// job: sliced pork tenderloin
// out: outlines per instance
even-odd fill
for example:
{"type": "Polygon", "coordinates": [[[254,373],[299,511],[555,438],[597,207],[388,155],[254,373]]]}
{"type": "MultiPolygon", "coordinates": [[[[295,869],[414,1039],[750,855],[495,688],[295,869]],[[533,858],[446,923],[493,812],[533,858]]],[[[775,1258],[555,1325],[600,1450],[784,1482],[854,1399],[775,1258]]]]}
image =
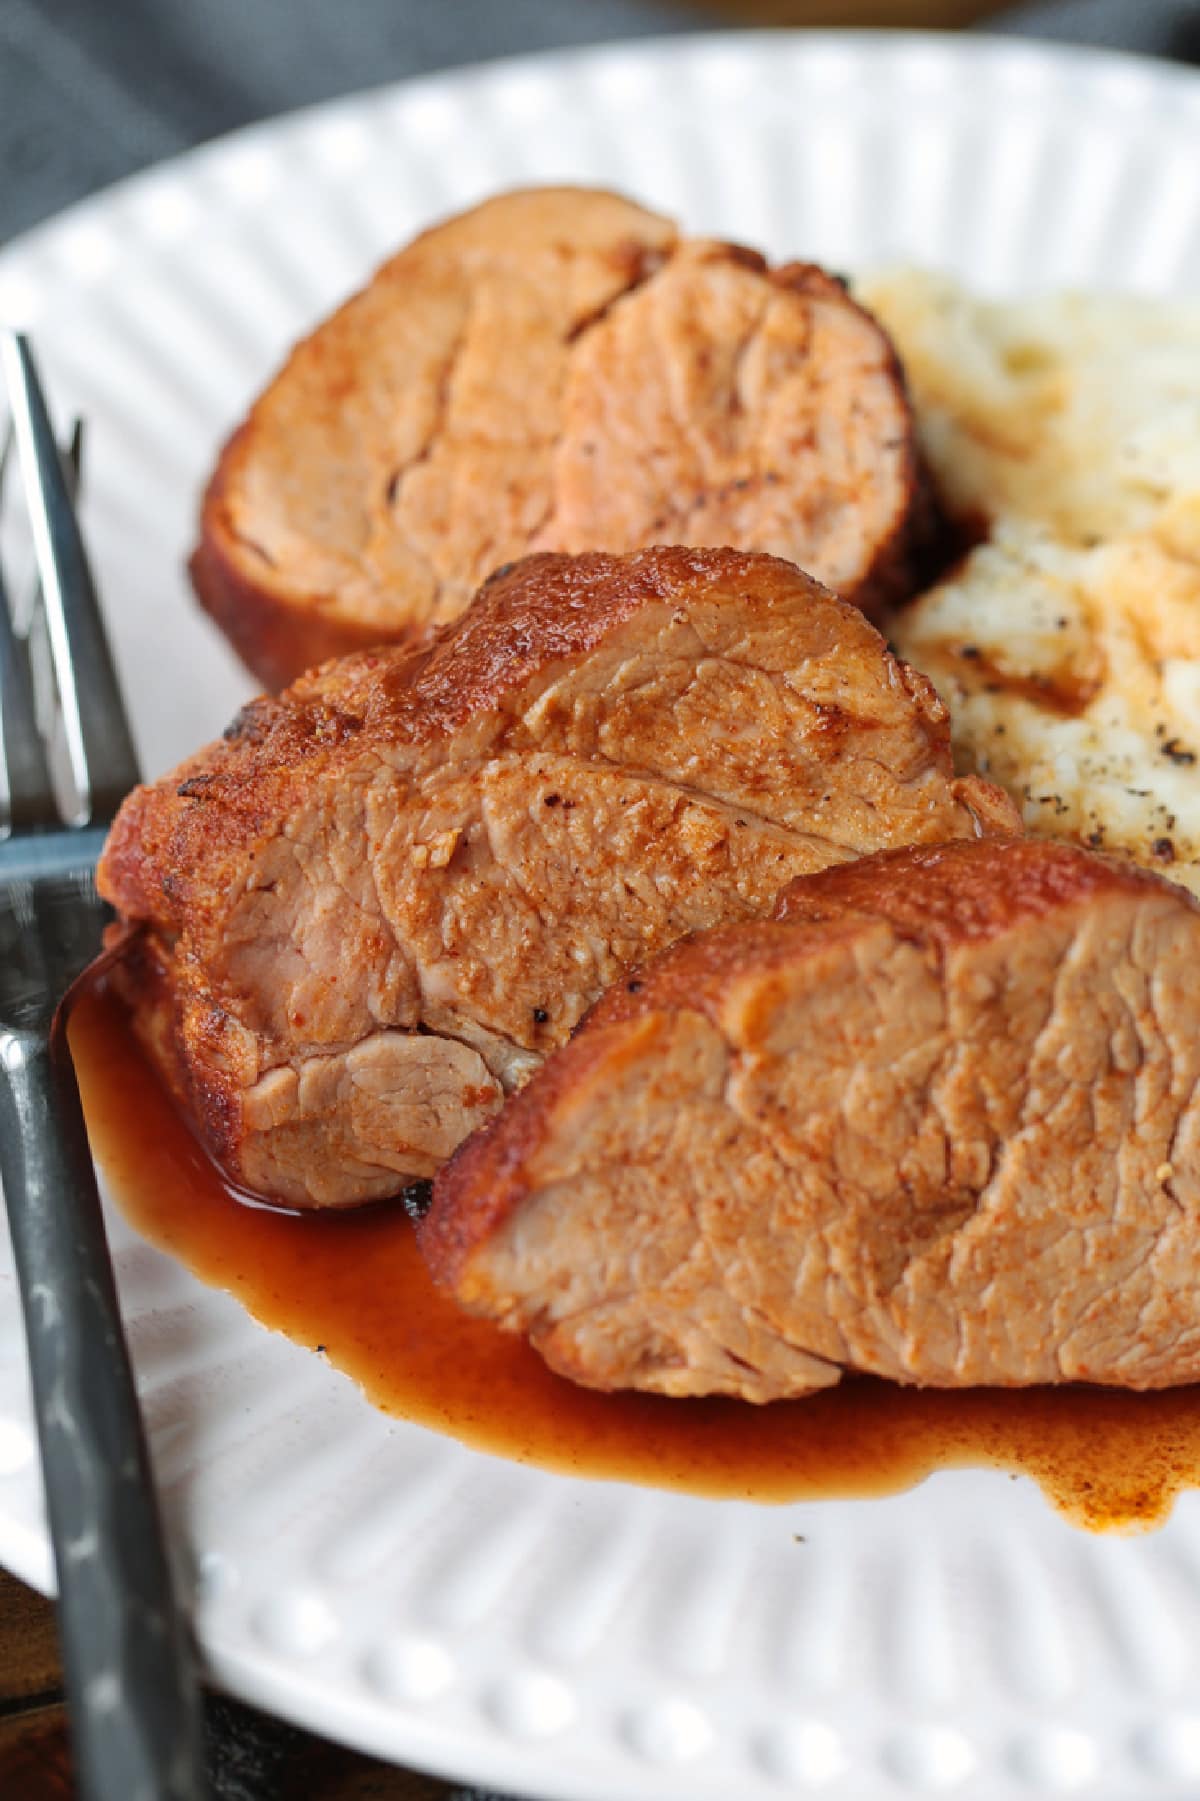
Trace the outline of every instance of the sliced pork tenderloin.
{"type": "Polygon", "coordinates": [[[388,1194],[433,1170],[568,1033],[619,971],[695,929],[765,914],[791,877],[891,844],[1014,829],[1012,805],[984,782],[953,778],[946,714],[929,684],[891,656],[864,616],[780,560],[737,553],[658,549],[624,556],[535,556],[486,585],[471,610],[429,650],[363,653],[315,672],[278,699],[254,702],[221,741],[125,802],[100,866],[100,888],[133,927],[121,979],[155,1051],[233,1180],[294,1205],[345,1205],[388,1194]]]}
{"type": "Polygon", "coordinates": [[[620,982],[497,1120],[465,1144],[438,1178],[420,1236],[431,1269],[465,1307],[527,1335],[555,1369],[589,1386],[771,1400],[829,1387],[847,1370],[940,1387],[1089,1381],[1137,1389],[1200,1381],[1200,905],[1178,887],[1136,869],[1054,842],[1011,839],[906,848],[801,878],[783,892],[773,920],[699,934],[620,982]]]}
{"type": "Polygon", "coordinates": [[[681,239],[671,222],[601,189],[543,188],[503,194],[420,235],[295,350],[223,450],[202,506],[200,541],[190,568],[199,598],[259,679],[274,689],[323,659],[384,641],[411,641],[461,612],[490,569],[532,551],[628,550],[658,542],[731,546],[783,554],[870,611],[908,593],[931,513],[902,375],[887,338],[836,281],[808,263],[770,269],[761,255],[731,245],[681,239]]]}

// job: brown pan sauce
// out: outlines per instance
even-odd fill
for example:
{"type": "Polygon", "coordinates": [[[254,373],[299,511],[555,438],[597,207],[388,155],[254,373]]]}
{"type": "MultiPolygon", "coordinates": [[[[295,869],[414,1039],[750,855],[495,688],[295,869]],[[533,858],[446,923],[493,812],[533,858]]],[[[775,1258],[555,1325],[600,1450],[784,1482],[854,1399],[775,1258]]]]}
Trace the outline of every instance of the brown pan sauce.
{"type": "Polygon", "coordinates": [[[259,1321],[322,1353],[385,1412],[439,1430],[482,1450],[566,1473],[636,1482],[711,1496],[773,1502],[887,1495],[910,1487],[938,1469],[980,1465],[1031,1476],[1071,1521],[1097,1530],[1160,1525],[1180,1491],[1200,1484],[1200,1386],[1142,1396],[1086,1387],[948,1391],[907,1389],[872,1379],[853,1379],[816,1398],[758,1406],[722,1399],[680,1401],[630,1393],[606,1396],[555,1377],[525,1343],[464,1315],[432,1287],[415,1246],[411,1224],[398,1203],[333,1214],[290,1214],[245,1204],[231,1195],[189,1131],[137,1045],[117,1001],[100,984],[82,993],[70,1032],[95,1153],[124,1215],[145,1238],[181,1260],[205,1283],[230,1290],[259,1321]]]}

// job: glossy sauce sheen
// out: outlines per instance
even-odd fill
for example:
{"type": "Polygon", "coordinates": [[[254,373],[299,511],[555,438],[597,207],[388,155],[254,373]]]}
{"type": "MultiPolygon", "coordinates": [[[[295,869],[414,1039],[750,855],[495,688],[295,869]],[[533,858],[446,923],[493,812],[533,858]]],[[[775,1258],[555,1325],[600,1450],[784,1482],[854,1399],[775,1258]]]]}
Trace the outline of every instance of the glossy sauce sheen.
{"type": "Polygon", "coordinates": [[[1053,1504],[1077,1523],[1096,1529],[1161,1524],[1179,1491],[1200,1484],[1200,1387],[1143,1396],[1086,1388],[951,1392],[910,1390],[874,1380],[851,1380],[819,1397],[758,1407],[725,1399],[691,1400],[591,1392],[553,1375],[525,1343],[464,1315],[431,1286],[401,1207],[382,1205],[342,1214],[287,1214],[244,1205],[230,1194],[181,1119],[137,1046],[116,1002],[99,989],[83,994],[70,1030],[94,1149],[118,1204],[139,1233],[186,1264],[203,1281],[232,1291],[258,1320],[324,1355],[386,1412],[441,1430],[474,1447],[558,1471],[762,1502],[882,1495],[905,1489],[941,1467],[990,1466],[1036,1478],[1053,1504]]]}
{"type": "Polygon", "coordinates": [[[1085,676],[1068,671],[1055,674],[1035,673],[1022,674],[1006,669],[976,645],[956,643],[948,648],[965,665],[961,680],[973,691],[980,689],[989,694],[1003,693],[1029,701],[1034,705],[1067,718],[1080,717],[1104,686],[1101,675],[1085,676]]]}

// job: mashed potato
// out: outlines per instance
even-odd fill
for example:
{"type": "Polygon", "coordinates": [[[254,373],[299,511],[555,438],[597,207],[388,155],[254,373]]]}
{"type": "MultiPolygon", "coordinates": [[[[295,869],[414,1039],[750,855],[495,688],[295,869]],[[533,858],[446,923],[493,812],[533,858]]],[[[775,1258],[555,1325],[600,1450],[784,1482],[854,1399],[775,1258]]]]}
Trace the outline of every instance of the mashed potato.
{"type": "Polygon", "coordinates": [[[864,282],[861,296],[891,332],[907,369],[927,455],[950,511],[988,527],[988,536],[941,582],[895,619],[892,636],[902,654],[931,676],[951,709],[959,760],[1007,787],[1033,830],[1128,854],[1200,893],[1200,308],[1130,298],[1076,297],[1006,304],[977,302],[946,279],[904,272],[864,282]]]}

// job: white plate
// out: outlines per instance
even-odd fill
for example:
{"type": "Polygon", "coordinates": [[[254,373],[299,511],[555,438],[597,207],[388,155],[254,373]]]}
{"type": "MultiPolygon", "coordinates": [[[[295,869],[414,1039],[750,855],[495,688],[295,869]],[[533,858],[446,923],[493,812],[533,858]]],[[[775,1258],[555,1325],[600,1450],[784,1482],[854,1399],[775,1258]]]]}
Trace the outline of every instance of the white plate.
{"type": "MultiPolygon", "coordinates": [[[[1139,1540],[1090,1539],[1063,1525],[1029,1485],[979,1473],[944,1474],[897,1500],[760,1509],[554,1477],[474,1454],[429,1432],[388,1422],[321,1361],[253,1325],[229,1297],[205,1289],[113,1221],[119,1278],[159,1473],[175,1528],[194,1556],[198,1629],[211,1670],[228,1688],[310,1726],[395,1759],[548,1797],[761,1801],[813,1791],[854,1799],[960,1788],[975,1800],[1052,1792],[1131,1799],[1200,1793],[1200,1495],[1185,1497],[1165,1531],[1139,1540]]],[[[896,257],[945,266],[981,287],[1019,292],[1067,283],[1200,293],[1200,79],[1150,63],[982,40],[794,34],[697,39],[506,63],[388,90],[240,134],[88,202],[0,255],[0,314],[34,327],[56,399],[90,423],[87,519],[147,770],[159,770],[220,728],[248,688],[232,658],[190,605],[182,574],[198,484],[223,433],[292,338],[419,225],[505,184],[566,177],[612,183],[702,230],[850,269],[896,257]]],[[[27,1408],[16,1296],[8,1266],[0,1267],[0,1558],[44,1589],[52,1579],[27,1408]]]]}

